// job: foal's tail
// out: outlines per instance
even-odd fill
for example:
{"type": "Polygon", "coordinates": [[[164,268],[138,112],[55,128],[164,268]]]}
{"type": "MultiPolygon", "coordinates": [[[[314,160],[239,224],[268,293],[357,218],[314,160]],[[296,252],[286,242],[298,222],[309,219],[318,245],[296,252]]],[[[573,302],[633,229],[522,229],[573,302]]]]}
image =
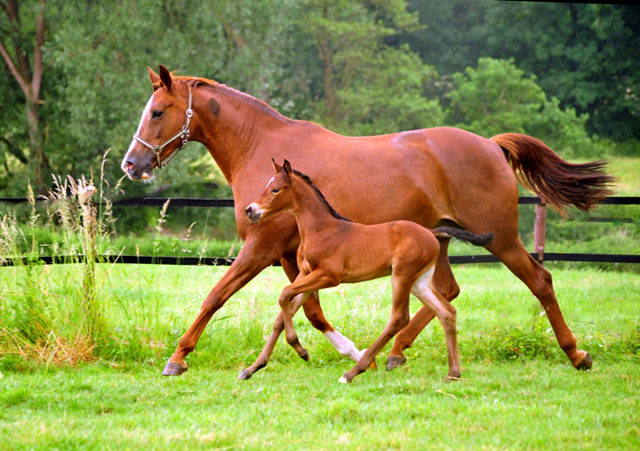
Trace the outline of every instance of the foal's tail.
{"type": "Polygon", "coordinates": [[[616,179],[605,172],[606,161],[602,160],[579,164],[573,164],[564,160],[542,142],[530,136],[514,133],[495,135],[490,139],[501,147],[507,160],[512,167],[520,183],[529,189],[560,212],[564,213],[567,206],[574,204],[579,210],[590,211],[592,206],[614,192],[609,188],[616,179]]]}
{"type": "Polygon", "coordinates": [[[479,235],[476,235],[466,230],[450,227],[438,227],[438,228],[431,230],[436,237],[444,237],[449,238],[453,237],[459,240],[464,241],[477,246],[484,246],[492,243],[494,235],[491,233],[479,235]]]}

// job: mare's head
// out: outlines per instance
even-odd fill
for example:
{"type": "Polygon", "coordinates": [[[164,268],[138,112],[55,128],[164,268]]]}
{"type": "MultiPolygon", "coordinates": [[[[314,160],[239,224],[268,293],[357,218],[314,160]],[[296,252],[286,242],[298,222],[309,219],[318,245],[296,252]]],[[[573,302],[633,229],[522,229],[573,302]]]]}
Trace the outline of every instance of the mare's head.
{"type": "Polygon", "coordinates": [[[171,74],[164,66],[160,65],[160,72],[159,76],[149,67],[149,72],[154,91],[144,110],[136,133],[122,162],[121,167],[131,180],[150,180],[153,176],[154,169],[163,167],[177,151],[185,146],[189,138],[191,116],[193,112],[191,108],[191,87],[186,87],[184,83],[176,84],[171,74]]]}
{"type": "Polygon", "coordinates": [[[290,209],[293,205],[292,182],[293,171],[289,162],[285,158],[283,166],[278,165],[273,159],[272,162],[276,175],[269,181],[265,190],[259,198],[245,209],[247,215],[251,222],[255,223],[277,212],[290,209]]]}

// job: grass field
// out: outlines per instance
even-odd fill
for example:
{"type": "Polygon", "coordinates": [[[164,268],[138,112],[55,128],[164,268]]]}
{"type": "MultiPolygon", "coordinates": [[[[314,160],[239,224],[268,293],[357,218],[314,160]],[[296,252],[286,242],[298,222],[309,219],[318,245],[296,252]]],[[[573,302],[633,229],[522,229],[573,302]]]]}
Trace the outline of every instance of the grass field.
{"type": "MultiPolygon", "coordinates": [[[[160,372],[199,310],[199,305],[227,268],[118,265],[32,265],[0,268],[0,450],[189,450],[193,449],[298,450],[450,450],[615,450],[640,449],[640,270],[634,265],[548,264],[564,316],[580,345],[595,358],[592,371],[575,372],[559,347],[536,298],[500,264],[458,266],[453,269],[462,291],[456,302],[463,379],[452,384],[442,381],[447,372],[444,332],[438,323],[429,325],[407,352],[408,364],[392,372],[366,372],[346,387],[336,380],[352,366],[299,314],[295,327],[312,360],[304,363],[281,338],[268,367],[248,381],[237,381],[237,375],[257,358],[279,309],[276,300],[286,280],[280,268],[268,268],[217,312],[188,360],[190,371],[178,378],[161,378],[160,372]]],[[[379,335],[388,318],[391,291],[389,278],[362,284],[341,286],[321,293],[322,304],[329,321],[362,350],[379,335]]],[[[569,218],[554,219],[548,230],[548,252],[639,253],[637,206],[601,206],[599,215],[633,219],[628,223],[592,224],[574,212],[569,218]]],[[[128,236],[110,244],[160,255],[175,252],[219,256],[237,252],[238,243],[183,242],[181,238],[157,230],[137,246],[128,236]]],[[[3,217],[1,240],[9,253],[0,257],[42,252],[30,237],[50,229],[37,229],[34,209],[28,229],[21,230],[16,217],[3,217]]],[[[619,179],[620,195],[639,195],[640,159],[614,157],[610,166],[619,179]]],[[[49,245],[44,250],[74,254],[86,244],[86,225],[70,222],[59,247],[49,245]]],[[[522,239],[530,241],[531,208],[521,206],[522,239]]],[[[451,254],[482,253],[454,242],[451,254]]],[[[382,369],[390,345],[376,359],[382,369]]],[[[59,214],[77,220],[79,214],[59,214]]],[[[412,300],[412,313],[420,306],[412,300]]]]}
{"type": "MultiPolygon", "coordinates": [[[[595,361],[592,372],[576,372],[560,351],[536,300],[502,265],[454,267],[462,292],[456,303],[459,314],[459,337],[463,379],[452,384],[442,381],[447,372],[444,338],[440,324],[431,324],[407,352],[409,364],[395,371],[366,372],[346,387],[336,381],[350,366],[302,316],[296,318],[299,337],[312,356],[309,363],[304,362],[281,340],[268,367],[246,382],[235,379],[240,371],[255,360],[277,312],[275,298],[286,282],[280,268],[269,268],[219,311],[188,360],[191,369],[179,378],[160,378],[160,371],[199,308],[200,302],[226,268],[128,266],[100,266],[97,272],[104,332],[110,339],[93,349],[94,359],[58,365],[54,347],[44,348],[42,360],[29,354],[28,362],[0,347],[0,450],[76,450],[289,449],[293,450],[450,449],[632,449],[640,447],[640,278],[637,274],[584,270],[554,270],[554,283],[566,319],[583,349],[589,350],[595,361]]],[[[364,284],[345,285],[323,292],[322,300],[328,319],[360,348],[366,347],[382,329],[388,315],[390,286],[388,278],[364,284]]],[[[55,321],[60,321],[59,334],[71,336],[75,326],[67,313],[58,318],[72,294],[77,270],[67,265],[48,268],[38,281],[55,321]]],[[[19,286],[24,268],[1,268],[0,273],[4,318],[10,317],[17,301],[14,286],[19,286]]],[[[388,347],[377,359],[382,368],[388,347]]]]}

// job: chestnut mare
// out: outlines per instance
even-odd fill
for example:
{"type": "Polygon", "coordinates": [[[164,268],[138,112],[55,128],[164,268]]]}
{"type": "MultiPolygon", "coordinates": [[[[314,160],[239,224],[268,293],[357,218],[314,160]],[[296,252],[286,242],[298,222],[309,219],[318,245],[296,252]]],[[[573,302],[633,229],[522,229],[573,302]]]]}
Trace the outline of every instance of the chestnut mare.
{"type": "MultiPolygon", "coordinates": [[[[281,211],[287,211],[294,214],[300,235],[300,243],[297,253],[297,261],[300,272],[295,281],[284,288],[279,298],[283,316],[287,341],[303,359],[308,360],[308,353],[300,344],[291,318],[313,291],[336,286],[342,283],[356,283],[391,275],[393,292],[391,316],[387,325],[380,336],[366,351],[354,367],[340,378],[340,382],[347,383],[370,366],[378,353],[409,321],[409,295],[413,293],[439,320],[445,330],[449,368],[448,379],[460,379],[460,370],[457,341],[456,309],[433,288],[432,279],[440,251],[440,245],[436,236],[447,238],[455,237],[476,245],[490,245],[493,235],[477,236],[463,230],[446,227],[429,230],[413,222],[402,220],[372,225],[353,223],[337,214],[307,176],[293,169],[286,159],[282,167],[273,162],[276,173],[261,196],[246,208],[247,215],[253,224],[281,211]]],[[[252,365],[257,368],[266,366],[267,362],[258,360],[252,365]]]]}
{"type": "MultiPolygon", "coordinates": [[[[485,247],[522,280],[542,304],[560,345],[576,369],[590,368],[593,360],[586,351],[578,350],[576,340],[563,318],[554,291],[550,274],[530,256],[518,237],[518,180],[559,211],[572,204],[585,211],[609,194],[608,186],[614,179],[604,173],[604,161],[570,165],[539,140],[525,135],[509,133],[487,139],[456,128],[433,128],[372,137],[344,137],[313,123],[286,118],[260,100],[207,79],[174,76],[162,65],[159,75],[149,69],[154,91],[145,108],[135,136],[122,162],[122,168],[132,180],[148,179],[190,139],[205,145],[233,189],[238,233],[245,243],[233,264],[207,296],[193,324],[182,338],[164,370],[164,375],[179,375],[187,369],[185,358],[193,349],[211,317],[233,295],[265,268],[280,260],[288,278],[293,282],[299,273],[295,256],[300,240],[294,217],[284,211],[256,224],[250,223],[243,209],[258,197],[273,174],[269,162],[272,157],[281,162],[285,157],[314,180],[334,207],[357,223],[374,224],[400,219],[409,220],[428,228],[449,225],[479,234],[494,232],[494,241],[485,247]]],[[[322,332],[341,353],[358,362],[362,354],[352,342],[333,329],[323,314],[317,294],[312,294],[304,304],[304,311],[313,326],[322,332]]],[[[398,335],[386,361],[389,369],[405,362],[403,352],[434,316],[428,308],[422,307],[398,335]]],[[[434,278],[434,287],[446,299],[451,301],[460,293],[447,257],[448,239],[443,237],[434,278]]],[[[283,327],[280,315],[267,346],[273,346],[283,327]]]]}

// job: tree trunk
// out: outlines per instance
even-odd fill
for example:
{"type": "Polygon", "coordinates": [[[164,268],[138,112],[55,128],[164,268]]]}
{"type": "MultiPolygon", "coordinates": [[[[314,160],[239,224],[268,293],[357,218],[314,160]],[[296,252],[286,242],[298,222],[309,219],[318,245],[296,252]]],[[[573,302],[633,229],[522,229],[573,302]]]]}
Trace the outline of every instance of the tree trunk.
{"type": "Polygon", "coordinates": [[[43,152],[43,136],[39,123],[38,106],[40,90],[43,74],[43,56],[42,51],[44,43],[45,23],[45,8],[46,0],[40,0],[36,20],[36,40],[33,52],[33,65],[31,65],[29,55],[23,47],[23,40],[20,29],[19,5],[17,0],[9,0],[0,3],[0,7],[8,17],[10,25],[10,40],[14,51],[12,56],[5,45],[5,40],[0,35],[0,53],[8,66],[10,71],[20,86],[25,96],[25,106],[29,129],[28,132],[31,151],[31,160],[36,166],[36,181],[40,188],[45,188],[42,178],[42,173],[47,174],[50,170],[49,162],[43,152]]]}

